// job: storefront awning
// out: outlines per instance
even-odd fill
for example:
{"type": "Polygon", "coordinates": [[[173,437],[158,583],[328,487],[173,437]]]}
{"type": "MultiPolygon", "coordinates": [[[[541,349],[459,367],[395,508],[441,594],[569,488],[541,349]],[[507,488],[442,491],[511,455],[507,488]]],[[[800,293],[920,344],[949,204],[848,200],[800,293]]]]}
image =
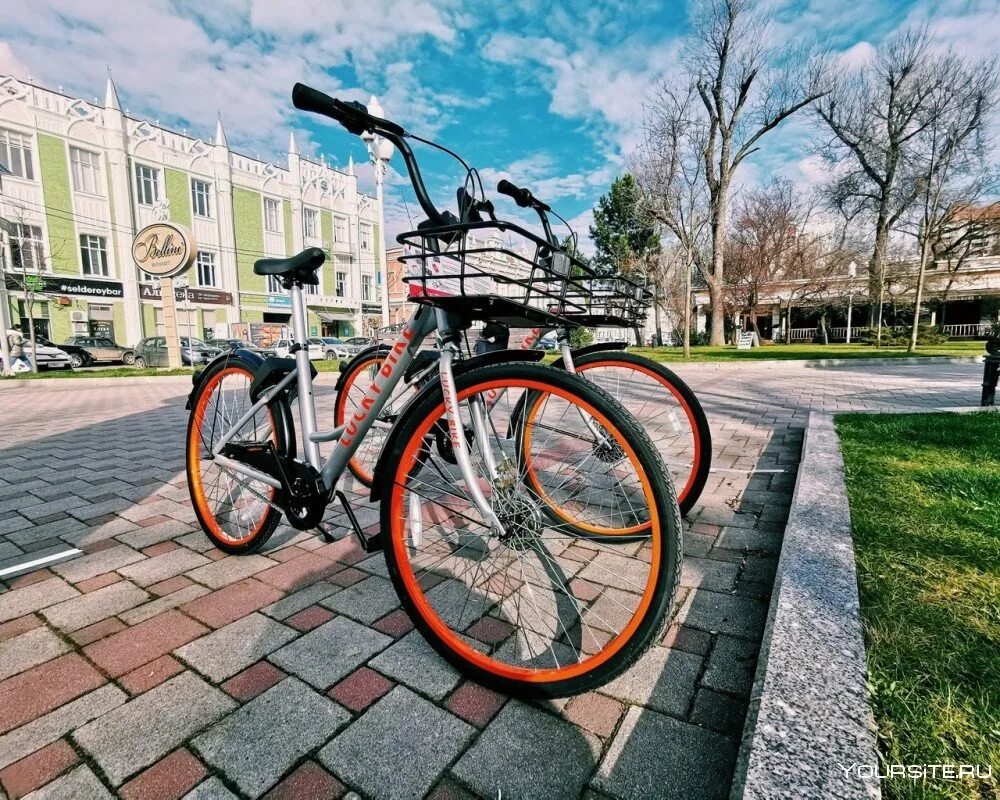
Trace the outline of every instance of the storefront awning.
{"type": "Polygon", "coordinates": [[[343,321],[352,322],[355,318],[354,314],[349,311],[336,311],[312,309],[317,315],[322,322],[330,322],[343,321]]]}

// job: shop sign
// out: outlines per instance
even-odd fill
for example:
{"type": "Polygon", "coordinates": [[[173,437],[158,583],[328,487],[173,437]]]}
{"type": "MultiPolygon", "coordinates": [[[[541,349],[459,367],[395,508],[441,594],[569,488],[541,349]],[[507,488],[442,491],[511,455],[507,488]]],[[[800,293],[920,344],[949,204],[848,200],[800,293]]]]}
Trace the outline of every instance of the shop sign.
{"type": "Polygon", "coordinates": [[[136,265],[147,274],[162,278],[173,277],[185,271],[195,260],[197,249],[193,233],[185,226],[172,222],[163,221],[150,224],[137,233],[133,240],[132,253],[136,265]]]}
{"type": "Polygon", "coordinates": [[[291,297],[286,295],[269,295],[267,299],[267,306],[273,308],[291,308],[291,297]]]}
{"type": "MultiPolygon", "coordinates": [[[[180,302],[185,301],[196,304],[231,305],[233,298],[231,293],[217,290],[194,287],[174,288],[175,299],[180,302]]],[[[140,298],[144,300],[160,300],[162,296],[161,288],[155,284],[141,283],[139,287],[140,298]]]]}
{"type": "Polygon", "coordinates": [[[93,280],[53,275],[45,275],[29,274],[22,278],[14,274],[8,273],[6,277],[7,288],[14,290],[22,290],[26,286],[30,291],[41,292],[63,295],[80,295],[89,297],[115,299],[123,297],[123,288],[121,282],[93,280]]]}

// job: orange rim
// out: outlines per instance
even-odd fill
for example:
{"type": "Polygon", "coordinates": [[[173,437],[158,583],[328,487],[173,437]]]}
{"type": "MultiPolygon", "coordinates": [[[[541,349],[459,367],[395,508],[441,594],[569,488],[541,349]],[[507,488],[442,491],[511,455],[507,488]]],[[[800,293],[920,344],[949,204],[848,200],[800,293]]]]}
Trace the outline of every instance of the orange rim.
{"type": "MultiPolygon", "coordinates": [[[[688,420],[694,441],[694,455],[689,476],[683,488],[678,494],[678,502],[682,503],[690,492],[695,482],[697,474],[697,466],[700,462],[702,449],[702,443],[696,420],[688,402],[669,381],[659,374],[645,366],[627,362],[628,368],[639,371],[649,376],[668,389],[682,408],[688,420]]],[[[577,373],[604,366],[611,367],[624,368],[624,364],[620,362],[608,361],[595,361],[576,368],[577,373]]]]}
{"type": "MultiPolygon", "coordinates": [[[[397,468],[393,482],[390,508],[391,542],[397,567],[407,595],[421,617],[447,647],[466,661],[500,678],[535,683],[544,683],[571,679],[596,668],[610,659],[630,640],[646,616],[655,591],[661,556],[660,537],[652,537],[652,548],[647,582],[637,609],[623,630],[597,653],[570,666],[536,670],[499,663],[468,644],[444,622],[427,600],[407,556],[404,532],[400,526],[405,517],[403,506],[404,481],[410,464],[417,464],[416,457],[430,429],[445,411],[442,401],[423,421],[409,441],[397,468]]],[[[652,488],[631,446],[606,417],[581,398],[571,395],[563,389],[533,380],[520,380],[516,382],[501,379],[480,384],[458,392],[459,403],[472,394],[495,389],[512,388],[531,389],[561,397],[580,406],[607,430],[611,431],[635,469],[650,511],[652,531],[659,528],[659,519],[652,488]]]]}
{"type": "MultiPolygon", "coordinates": [[[[335,427],[342,425],[347,421],[346,406],[349,392],[357,376],[365,369],[373,364],[378,366],[386,360],[383,356],[374,355],[358,363],[355,369],[349,374],[343,390],[337,393],[334,412],[335,416],[335,427]]],[[[370,487],[373,481],[373,470],[367,469],[363,463],[358,459],[359,448],[349,460],[349,467],[354,475],[370,487]]]]}
{"type": "MultiPolygon", "coordinates": [[[[253,374],[241,367],[231,366],[220,371],[211,377],[200,393],[194,410],[188,444],[187,454],[189,466],[189,480],[195,506],[206,530],[209,535],[219,540],[232,545],[244,544],[255,538],[261,531],[268,517],[266,512],[258,523],[245,537],[235,538],[222,529],[209,505],[202,479],[200,451],[201,445],[201,429],[208,403],[215,389],[227,375],[236,374],[246,375],[252,382],[253,374]]],[[[275,423],[273,412],[267,409],[273,431],[275,423]]],[[[273,502],[275,491],[272,487],[268,487],[270,492],[268,500],[273,502]]]]}

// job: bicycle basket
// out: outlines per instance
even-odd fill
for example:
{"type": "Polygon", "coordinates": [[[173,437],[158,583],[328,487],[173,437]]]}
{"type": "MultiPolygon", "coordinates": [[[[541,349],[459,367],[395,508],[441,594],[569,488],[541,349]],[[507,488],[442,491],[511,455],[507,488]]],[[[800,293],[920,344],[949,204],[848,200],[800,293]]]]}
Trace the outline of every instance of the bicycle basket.
{"type": "Polygon", "coordinates": [[[652,295],[644,286],[634,280],[620,276],[595,277],[578,282],[582,287],[580,294],[572,294],[576,287],[571,287],[567,297],[569,305],[565,317],[579,326],[590,327],[610,327],[631,328],[640,327],[644,324],[652,295]],[[583,311],[575,311],[573,306],[583,306],[583,311]]]}
{"type": "Polygon", "coordinates": [[[594,274],[585,264],[530,232],[512,223],[488,220],[421,229],[400,234],[397,239],[406,249],[400,260],[406,264],[404,278],[409,301],[437,306],[456,313],[467,321],[492,319],[514,327],[577,325],[568,319],[568,313],[582,314],[585,310],[586,283],[594,274]]]}

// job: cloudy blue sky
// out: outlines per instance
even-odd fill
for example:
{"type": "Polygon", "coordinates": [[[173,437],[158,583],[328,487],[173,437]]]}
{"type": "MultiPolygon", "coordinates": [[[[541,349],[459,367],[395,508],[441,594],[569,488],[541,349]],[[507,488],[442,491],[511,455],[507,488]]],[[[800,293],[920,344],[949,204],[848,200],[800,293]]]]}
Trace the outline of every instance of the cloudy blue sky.
{"type": "MultiPolygon", "coordinates": [[[[281,161],[292,128],[302,149],[343,167],[349,155],[363,162],[363,145],[339,129],[294,111],[288,98],[292,84],[299,79],[340,97],[365,100],[376,93],[389,115],[417,133],[429,134],[463,154],[493,183],[502,176],[527,184],[585,232],[591,207],[620,170],[639,136],[643,99],[655,77],[670,69],[688,25],[688,5],[678,0],[622,0],[552,3],[523,0],[490,3],[461,0],[113,0],[6,0],[0,44],[0,74],[30,75],[40,82],[89,99],[102,94],[106,64],[111,66],[124,103],[132,113],[210,137],[217,111],[222,113],[232,147],[281,161]]],[[[992,0],[760,0],[773,12],[775,41],[820,40],[849,64],[865,58],[879,41],[903,24],[928,20],[941,47],[952,46],[976,57],[995,53],[1000,34],[1000,1],[992,0]]],[[[748,183],[779,173],[805,185],[818,179],[818,165],[807,152],[811,119],[803,115],[771,136],[740,178],[748,183]]],[[[396,173],[386,196],[391,229],[399,230],[415,207],[408,184],[396,173]]],[[[452,197],[458,174],[434,160],[428,162],[438,198],[452,197]]],[[[370,183],[371,170],[363,167],[360,179],[370,183]]]]}

